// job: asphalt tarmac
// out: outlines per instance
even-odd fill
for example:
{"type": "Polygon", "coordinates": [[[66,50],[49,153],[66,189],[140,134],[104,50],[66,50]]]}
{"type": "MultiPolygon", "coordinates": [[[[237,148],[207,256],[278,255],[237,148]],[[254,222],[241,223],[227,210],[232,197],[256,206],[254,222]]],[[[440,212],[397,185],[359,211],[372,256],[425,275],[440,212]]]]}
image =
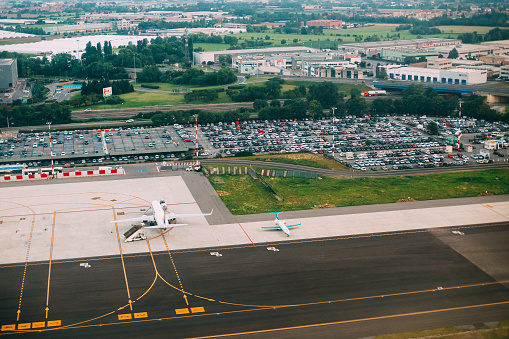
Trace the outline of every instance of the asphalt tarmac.
{"type": "MultiPolygon", "coordinates": [[[[459,228],[463,236],[452,235],[450,230],[438,229],[427,231],[403,232],[232,247],[185,250],[51,262],[51,289],[47,289],[49,262],[14,265],[0,266],[0,325],[41,323],[60,320],[60,326],[19,331],[21,336],[56,338],[156,337],[185,338],[236,334],[243,337],[278,337],[307,338],[311,335],[323,338],[333,337],[352,338],[437,327],[478,324],[509,318],[509,292],[507,288],[509,277],[509,247],[500,245],[509,242],[508,224],[482,225],[459,228]],[[18,322],[16,311],[20,299],[20,276],[24,276],[22,311],[18,322]],[[89,268],[80,265],[88,262],[89,268]],[[476,251],[468,251],[474,245],[476,251]]],[[[0,335],[17,333],[3,330],[0,335]]]]}

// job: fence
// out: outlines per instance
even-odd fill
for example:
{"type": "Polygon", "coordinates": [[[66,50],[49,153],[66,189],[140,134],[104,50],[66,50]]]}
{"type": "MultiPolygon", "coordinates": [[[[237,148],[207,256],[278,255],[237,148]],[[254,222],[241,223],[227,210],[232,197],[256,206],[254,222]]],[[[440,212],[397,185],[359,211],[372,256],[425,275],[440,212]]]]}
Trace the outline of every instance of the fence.
{"type": "Polygon", "coordinates": [[[248,174],[248,167],[233,167],[228,166],[228,167],[209,168],[210,175],[214,174],[219,175],[227,175],[225,174],[232,175],[239,175],[248,174]]]}
{"type": "Polygon", "coordinates": [[[173,170],[186,169],[196,164],[196,161],[190,161],[186,162],[164,162],[159,169],[161,170],[159,171],[166,171],[173,170]]]}
{"type": "MultiPolygon", "coordinates": [[[[59,173],[55,173],[55,179],[69,178],[86,177],[98,176],[111,175],[121,175],[125,174],[123,167],[117,169],[90,170],[84,171],[65,172],[59,173]]],[[[43,180],[52,179],[51,174],[43,173],[42,174],[14,175],[8,175],[0,176],[0,183],[3,182],[22,181],[43,180]]]]}

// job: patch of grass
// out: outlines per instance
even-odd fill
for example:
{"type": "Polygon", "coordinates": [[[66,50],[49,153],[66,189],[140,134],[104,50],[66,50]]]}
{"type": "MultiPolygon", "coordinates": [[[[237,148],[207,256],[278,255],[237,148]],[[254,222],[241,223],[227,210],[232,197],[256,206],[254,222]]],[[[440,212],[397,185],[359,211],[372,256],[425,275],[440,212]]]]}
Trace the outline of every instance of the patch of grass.
{"type": "Polygon", "coordinates": [[[250,76],[250,78],[246,81],[247,83],[252,82],[262,81],[266,81],[270,79],[269,77],[259,76],[253,75],[255,76],[250,76]]]}
{"type": "MultiPolygon", "coordinates": [[[[231,99],[223,92],[218,93],[218,98],[211,102],[207,102],[202,100],[194,101],[189,103],[184,100],[184,94],[177,93],[155,92],[137,91],[120,95],[125,101],[123,104],[111,105],[98,104],[85,107],[95,110],[112,109],[139,108],[147,106],[164,105],[198,104],[217,103],[232,103],[231,99]]],[[[72,108],[74,112],[82,112],[85,108],[83,107],[72,108]]]]}
{"type": "MultiPolygon", "coordinates": [[[[266,181],[273,187],[284,200],[280,202],[274,200],[272,195],[260,196],[254,202],[250,197],[255,193],[250,193],[257,181],[248,176],[232,176],[222,177],[229,187],[234,187],[227,200],[223,199],[229,209],[235,214],[261,213],[271,210],[291,210],[312,209],[315,205],[346,206],[391,203],[410,197],[414,200],[431,200],[462,197],[477,196],[487,191],[491,194],[509,194],[509,170],[486,170],[479,171],[406,176],[398,176],[382,178],[357,178],[351,179],[324,177],[319,179],[267,177],[266,181]],[[245,207],[245,198],[250,201],[249,208],[245,207]],[[494,177],[500,178],[497,182],[494,177]]],[[[212,185],[216,187],[212,179],[214,174],[211,178],[212,185]]]]}
{"type": "Polygon", "coordinates": [[[342,165],[335,161],[314,154],[308,153],[290,153],[288,154],[277,154],[261,155],[246,157],[237,157],[233,159],[238,159],[260,161],[269,161],[273,162],[291,164],[300,165],[318,168],[333,169],[339,170],[343,170],[348,169],[342,165]]]}
{"type": "Polygon", "coordinates": [[[401,339],[420,338],[436,336],[438,337],[445,336],[449,337],[449,335],[453,334],[457,334],[465,332],[461,330],[453,327],[446,327],[448,328],[443,328],[428,330],[412,332],[399,333],[395,334],[380,335],[375,337],[377,339],[401,339]]]}
{"type": "Polygon", "coordinates": [[[222,194],[221,198],[230,209],[233,214],[246,214],[259,213],[259,202],[264,200],[264,205],[270,210],[277,210],[277,200],[264,185],[263,186],[259,180],[252,179],[252,177],[248,175],[210,175],[209,179],[214,189],[222,194]],[[244,194],[246,189],[250,194],[244,194]],[[239,201],[240,196],[243,198],[239,201]]]}
{"type": "Polygon", "coordinates": [[[436,28],[440,29],[442,32],[447,33],[473,33],[474,31],[478,33],[479,34],[485,34],[490,30],[495,28],[497,27],[481,26],[436,26],[436,28]]]}
{"type": "MultiPolygon", "coordinates": [[[[143,87],[140,85],[159,86],[157,90],[170,92],[174,89],[179,89],[179,85],[168,83],[157,82],[153,83],[139,83],[135,85],[134,86],[136,90],[144,91],[143,87]]],[[[220,85],[203,87],[190,85],[182,85],[180,86],[180,90],[189,89],[195,90],[210,89],[223,88],[228,85],[220,85]]]]}
{"type": "Polygon", "coordinates": [[[505,320],[500,322],[496,328],[476,330],[461,330],[457,328],[451,327],[420,331],[391,334],[376,336],[375,339],[394,339],[427,338],[435,337],[439,338],[456,339],[504,339],[509,337],[509,321],[505,320]]]}

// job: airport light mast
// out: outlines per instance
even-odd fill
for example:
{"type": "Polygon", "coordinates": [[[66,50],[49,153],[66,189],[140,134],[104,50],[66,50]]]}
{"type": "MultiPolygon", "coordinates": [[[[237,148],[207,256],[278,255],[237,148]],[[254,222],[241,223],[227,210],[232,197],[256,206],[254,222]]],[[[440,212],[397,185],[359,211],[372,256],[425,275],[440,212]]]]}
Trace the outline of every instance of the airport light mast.
{"type": "Polygon", "coordinates": [[[52,145],[51,130],[51,122],[48,122],[49,133],[50,151],[51,162],[52,172],[52,179],[54,179],[54,165],[53,154],[52,145]]]}
{"type": "Polygon", "coordinates": [[[199,159],[198,138],[198,126],[197,124],[198,114],[196,114],[194,115],[195,119],[195,133],[196,153],[196,167],[197,171],[200,165],[199,160],[199,159]]]}
{"type": "Polygon", "coordinates": [[[332,120],[332,142],[333,140],[332,149],[332,159],[335,160],[335,111],[336,107],[332,107],[332,111],[333,115],[332,120]]]}

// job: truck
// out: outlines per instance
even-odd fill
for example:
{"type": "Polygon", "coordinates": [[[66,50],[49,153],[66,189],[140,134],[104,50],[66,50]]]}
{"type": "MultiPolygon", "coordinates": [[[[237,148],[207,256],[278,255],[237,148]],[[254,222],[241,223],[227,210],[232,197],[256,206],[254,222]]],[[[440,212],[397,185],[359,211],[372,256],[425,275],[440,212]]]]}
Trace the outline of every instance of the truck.
{"type": "Polygon", "coordinates": [[[375,91],[371,91],[363,92],[362,95],[365,96],[383,96],[387,95],[387,92],[384,90],[373,90],[375,91]]]}

